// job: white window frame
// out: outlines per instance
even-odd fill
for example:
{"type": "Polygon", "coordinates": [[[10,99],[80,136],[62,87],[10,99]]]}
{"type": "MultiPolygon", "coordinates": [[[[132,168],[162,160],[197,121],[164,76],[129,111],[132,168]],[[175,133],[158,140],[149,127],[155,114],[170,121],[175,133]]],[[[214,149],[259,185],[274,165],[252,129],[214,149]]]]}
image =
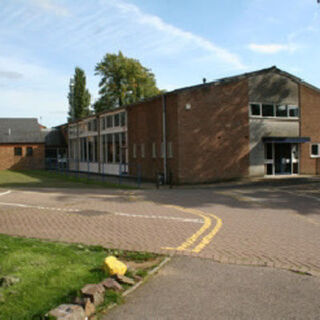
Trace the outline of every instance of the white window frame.
{"type": "Polygon", "coordinates": [[[320,158],[320,143],[311,143],[310,146],[310,157],[313,158],[320,158]],[[315,144],[318,148],[318,153],[317,155],[313,155],[312,152],[312,148],[315,144]]]}
{"type": "Polygon", "coordinates": [[[298,105],[290,104],[269,103],[267,102],[254,102],[254,101],[249,103],[249,116],[253,118],[272,119],[284,119],[289,120],[287,119],[298,120],[300,117],[300,108],[298,105]],[[274,115],[275,116],[263,116],[262,113],[262,105],[264,104],[273,105],[274,115]],[[285,105],[287,108],[287,115],[286,117],[276,116],[276,106],[279,105],[285,105]],[[260,115],[252,115],[251,106],[254,104],[259,105],[260,107],[260,115]],[[293,108],[293,107],[297,107],[298,109],[298,117],[293,117],[289,116],[289,110],[293,108]]]}

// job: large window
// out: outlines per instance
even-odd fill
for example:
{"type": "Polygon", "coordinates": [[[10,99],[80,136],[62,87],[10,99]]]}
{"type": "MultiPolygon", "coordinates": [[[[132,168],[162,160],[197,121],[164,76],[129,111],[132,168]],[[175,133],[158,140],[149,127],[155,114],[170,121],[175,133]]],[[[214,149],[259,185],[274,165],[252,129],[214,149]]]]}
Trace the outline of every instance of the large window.
{"type": "Polygon", "coordinates": [[[81,160],[82,162],[86,162],[87,160],[87,138],[80,138],[80,148],[81,160]]]}
{"type": "Polygon", "coordinates": [[[320,144],[311,144],[311,156],[312,158],[316,158],[320,157],[320,144]]]}
{"type": "Polygon", "coordinates": [[[114,134],[115,150],[115,161],[116,163],[120,163],[120,133],[116,133],[114,134]]]}
{"type": "Polygon", "coordinates": [[[250,106],[250,116],[255,117],[264,117],[289,118],[299,118],[299,107],[294,105],[279,104],[263,103],[251,103],[250,106]]]}
{"type": "Polygon", "coordinates": [[[126,133],[124,132],[122,133],[121,134],[121,163],[127,163],[126,150],[126,133]]]}
{"type": "Polygon", "coordinates": [[[112,128],[113,126],[113,117],[114,116],[110,115],[108,117],[107,115],[106,122],[106,127],[108,128],[112,128]]]}
{"type": "Polygon", "coordinates": [[[126,116],[125,112],[121,112],[123,113],[120,113],[120,124],[123,128],[126,124],[126,116]]]}
{"type": "Polygon", "coordinates": [[[106,145],[107,139],[106,135],[103,135],[102,138],[102,159],[103,163],[106,163],[106,159],[108,159],[106,157],[107,149],[106,145]]]}
{"type": "Polygon", "coordinates": [[[114,127],[119,127],[120,123],[120,114],[118,113],[119,114],[115,114],[114,117],[114,127]]]}
{"type": "Polygon", "coordinates": [[[95,136],[94,137],[94,157],[93,161],[96,162],[98,161],[98,142],[97,144],[98,139],[97,138],[99,137],[95,136]]]}
{"type": "Polygon", "coordinates": [[[94,161],[93,157],[94,158],[93,154],[94,150],[93,151],[94,147],[94,144],[93,139],[91,136],[88,140],[88,152],[89,162],[93,162],[94,161]]]}
{"type": "Polygon", "coordinates": [[[155,158],[156,158],[156,144],[154,141],[152,144],[152,157],[155,158]]]}

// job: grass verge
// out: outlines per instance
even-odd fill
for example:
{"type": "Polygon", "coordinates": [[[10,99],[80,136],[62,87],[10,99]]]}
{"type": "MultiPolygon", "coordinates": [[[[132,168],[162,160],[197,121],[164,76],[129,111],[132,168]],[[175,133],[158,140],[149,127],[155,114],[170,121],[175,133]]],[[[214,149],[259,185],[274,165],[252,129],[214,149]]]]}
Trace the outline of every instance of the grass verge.
{"type": "Polygon", "coordinates": [[[9,170],[0,171],[0,187],[35,187],[44,188],[42,187],[51,188],[88,188],[88,186],[95,188],[106,188],[129,189],[134,189],[134,187],[123,184],[119,184],[106,181],[101,181],[90,179],[83,177],[79,177],[72,174],[68,175],[61,172],[38,170],[15,171],[9,170]]]}
{"type": "MultiPolygon", "coordinates": [[[[0,286],[0,319],[13,320],[31,320],[42,319],[45,313],[63,303],[71,303],[75,296],[79,295],[81,288],[86,284],[99,282],[107,277],[102,268],[102,262],[107,255],[115,255],[120,259],[140,262],[156,258],[155,254],[108,249],[98,246],[88,246],[53,242],[9,236],[0,234],[0,277],[14,277],[20,281],[8,287],[0,286]]],[[[118,294],[108,293],[105,306],[110,303],[122,301],[118,294]]]]}

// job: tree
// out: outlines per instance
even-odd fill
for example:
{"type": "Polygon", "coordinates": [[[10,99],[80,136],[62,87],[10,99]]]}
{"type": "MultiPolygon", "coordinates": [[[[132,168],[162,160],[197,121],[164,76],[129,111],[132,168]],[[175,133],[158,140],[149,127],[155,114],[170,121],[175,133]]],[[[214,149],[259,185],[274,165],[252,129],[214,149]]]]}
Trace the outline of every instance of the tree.
{"type": "Polygon", "coordinates": [[[86,79],[85,72],[80,68],[76,66],[74,76],[70,79],[68,99],[69,103],[68,121],[73,121],[89,115],[90,113],[89,105],[90,105],[91,96],[86,86],[86,79]]]}
{"type": "Polygon", "coordinates": [[[96,64],[95,70],[95,74],[101,76],[101,80],[99,84],[100,91],[99,89],[100,98],[95,102],[94,107],[95,111],[99,112],[106,109],[110,109],[133,103],[145,98],[152,97],[162,92],[157,88],[154,74],[148,69],[141,65],[138,60],[126,57],[125,57],[120,50],[118,54],[106,54],[100,62],[96,64]]]}

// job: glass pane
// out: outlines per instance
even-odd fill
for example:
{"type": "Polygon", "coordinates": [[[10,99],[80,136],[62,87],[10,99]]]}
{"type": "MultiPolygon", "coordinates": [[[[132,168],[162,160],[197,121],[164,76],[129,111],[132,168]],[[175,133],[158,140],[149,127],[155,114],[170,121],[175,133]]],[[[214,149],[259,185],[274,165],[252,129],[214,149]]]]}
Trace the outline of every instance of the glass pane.
{"type": "Polygon", "coordinates": [[[272,175],[273,173],[273,164],[267,164],[266,167],[266,174],[268,175],[272,175]]]}
{"type": "Polygon", "coordinates": [[[115,114],[114,117],[114,126],[117,127],[119,126],[120,122],[119,114],[115,114]]]}
{"type": "Polygon", "coordinates": [[[271,143],[267,143],[266,145],[265,143],[265,159],[272,160],[273,160],[273,154],[272,145],[271,143]]]}
{"type": "Polygon", "coordinates": [[[276,116],[279,117],[287,117],[287,106],[285,105],[277,105],[276,108],[276,116]]]}
{"type": "Polygon", "coordinates": [[[271,104],[262,104],[262,116],[267,117],[273,117],[274,115],[274,106],[271,104]]]}
{"type": "Polygon", "coordinates": [[[293,172],[294,174],[298,174],[298,163],[293,163],[293,172]]]}
{"type": "Polygon", "coordinates": [[[251,111],[251,115],[255,116],[259,116],[261,115],[260,110],[260,105],[258,104],[252,104],[250,105],[251,111]]]}
{"type": "Polygon", "coordinates": [[[108,155],[107,160],[108,158],[108,163],[112,163],[113,161],[113,139],[112,134],[108,134],[107,137],[107,143],[108,155]]]}
{"type": "Polygon", "coordinates": [[[113,116],[107,116],[107,128],[109,128],[113,127],[113,116]]]}
{"type": "Polygon", "coordinates": [[[296,106],[289,106],[289,117],[299,117],[299,108],[296,106]]]}
{"type": "Polygon", "coordinates": [[[120,139],[119,135],[121,134],[117,133],[114,135],[115,139],[115,162],[118,163],[120,162],[120,139]]]}
{"type": "Polygon", "coordinates": [[[120,115],[121,121],[121,125],[122,127],[125,126],[126,122],[125,124],[125,112],[122,112],[120,115]]]}
{"type": "Polygon", "coordinates": [[[313,144],[311,148],[311,153],[312,155],[317,156],[319,153],[319,149],[318,151],[319,148],[317,144],[313,144]]]}

